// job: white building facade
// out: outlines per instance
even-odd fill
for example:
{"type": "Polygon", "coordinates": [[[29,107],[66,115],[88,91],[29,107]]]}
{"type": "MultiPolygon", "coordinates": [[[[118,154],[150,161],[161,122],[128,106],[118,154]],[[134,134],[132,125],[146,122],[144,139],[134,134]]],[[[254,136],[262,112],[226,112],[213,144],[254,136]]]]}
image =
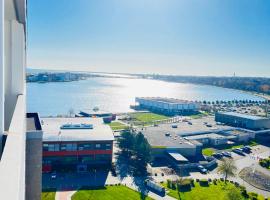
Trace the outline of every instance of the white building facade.
{"type": "Polygon", "coordinates": [[[15,200],[20,199],[25,199],[25,154],[26,144],[25,101],[25,87],[26,45],[26,4],[25,0],[0,0],[0,135],[1,143],[0,180],[0,193],[1,199],[10,199],[15,200]]]}

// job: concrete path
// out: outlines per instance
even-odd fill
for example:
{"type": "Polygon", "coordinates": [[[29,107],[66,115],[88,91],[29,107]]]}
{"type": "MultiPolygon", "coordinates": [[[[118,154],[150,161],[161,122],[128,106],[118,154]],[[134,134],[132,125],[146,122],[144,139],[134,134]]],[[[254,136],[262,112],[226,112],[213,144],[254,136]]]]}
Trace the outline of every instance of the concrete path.
{"type": "Polygon", "coordinates": [[[56,193],[55,200],[71,200],[72,195],[77,191],[75,190],[76,191],[72,190],[74,191],[57,191],[56,193]]]}

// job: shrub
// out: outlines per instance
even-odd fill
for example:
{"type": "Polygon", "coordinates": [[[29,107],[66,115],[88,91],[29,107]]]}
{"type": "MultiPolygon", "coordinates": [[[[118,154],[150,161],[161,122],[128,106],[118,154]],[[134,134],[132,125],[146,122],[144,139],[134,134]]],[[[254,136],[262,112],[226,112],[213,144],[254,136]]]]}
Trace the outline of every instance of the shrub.
{"type": "Polygon", "coordinates": [[[209,186],[208,181],[207,179],[201,179],[200,181],[200,185],[203,186],[209,186]]]}
{"type": "Polygon", "coordinates": [[[197,179],[196,178],[196,182],[199,182],[201,180],[197,179]]]}
{"type": "Polygon", "coordinates": [[[167,182],[167,187],[171,189],[172,187],[172,181],[168,179],[167,182]]]}
{"type": "Polygon", "coordinates": [[[257,200],[258,198],[258,194],[254,192],[249,192],[251,193],[248,193],[249,198],[252,200],[257,200]]]}
{"type": "Polygon", "coordinates": [[[195,186],[194,181],[194,179],[190,179],[191,185],[192,186],[194,187],[195,186]]]}
{"type": "Polygon", "coordinates": [[[181,192],[186,191],[192,190],[191,189],[191,180],[189,179],[184,179],[182,180],[177,182],[177,187],[178,191],[183,191],[181,192]]]}

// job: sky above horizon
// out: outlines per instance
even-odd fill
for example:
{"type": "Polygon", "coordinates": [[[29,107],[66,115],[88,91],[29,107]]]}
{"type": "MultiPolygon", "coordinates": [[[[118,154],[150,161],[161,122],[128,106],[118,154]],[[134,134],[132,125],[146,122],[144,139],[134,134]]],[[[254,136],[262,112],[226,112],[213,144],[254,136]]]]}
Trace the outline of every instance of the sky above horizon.
{"type": "Polygon", "coordinates": [[[264,0],[253,1],[239,0],[218,0],[214,1],[188,0],[45,0],[28,0],[28,39],[27,66],[31,68],[46,69],[124,73],[152,73],[186,75],[201,75],[230,76],[234,73],[238,76],[257,76],[270,77],[270,1],[264,0]]]}

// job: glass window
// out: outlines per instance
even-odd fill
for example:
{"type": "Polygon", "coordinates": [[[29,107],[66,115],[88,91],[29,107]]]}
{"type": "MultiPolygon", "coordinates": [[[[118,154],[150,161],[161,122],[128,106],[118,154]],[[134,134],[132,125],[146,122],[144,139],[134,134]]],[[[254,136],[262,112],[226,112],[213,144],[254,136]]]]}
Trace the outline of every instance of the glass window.
{"type": "Polygon", "coordinates": [[[106,144],[106,150],[110,150],[111,148],[111,144],[106,144]]]}
{"type": "Polygon", "coordinates": [[[54,151],[54,144],[49,144],[48,147],[48,151],[54,151]]]}
{"type": "Polygon", "coordinates": [[[55,144],[55,148],[54,149],[55,151],[59,151],[59,144],[55,144]]]}
{"type": "Polygon", "coordinates": [[[72,151],[73,145],[71,144],[66,144],[66,150],[68,151],[72,151]]]}
{"type": "Polygon", "coordinates": [[[66,149],[66,144],[61,144],[61,151],[65,151],[66,149]]]}
{"type": "Polygon", "coordinates": [[[97,144],[94,146],[98,149],[101,148],[101,144],[97,144]]]}
{"type": "Polygon", "coordinates": [[[72,150],[75,151],[77,150],[77,144],[73,143],[75,144],[72,144],[72,150]]]}
{"type": "Polygon", "coordinates": [[[48,151],[48,144],[43,144],[43,151],[48,151]]]}

